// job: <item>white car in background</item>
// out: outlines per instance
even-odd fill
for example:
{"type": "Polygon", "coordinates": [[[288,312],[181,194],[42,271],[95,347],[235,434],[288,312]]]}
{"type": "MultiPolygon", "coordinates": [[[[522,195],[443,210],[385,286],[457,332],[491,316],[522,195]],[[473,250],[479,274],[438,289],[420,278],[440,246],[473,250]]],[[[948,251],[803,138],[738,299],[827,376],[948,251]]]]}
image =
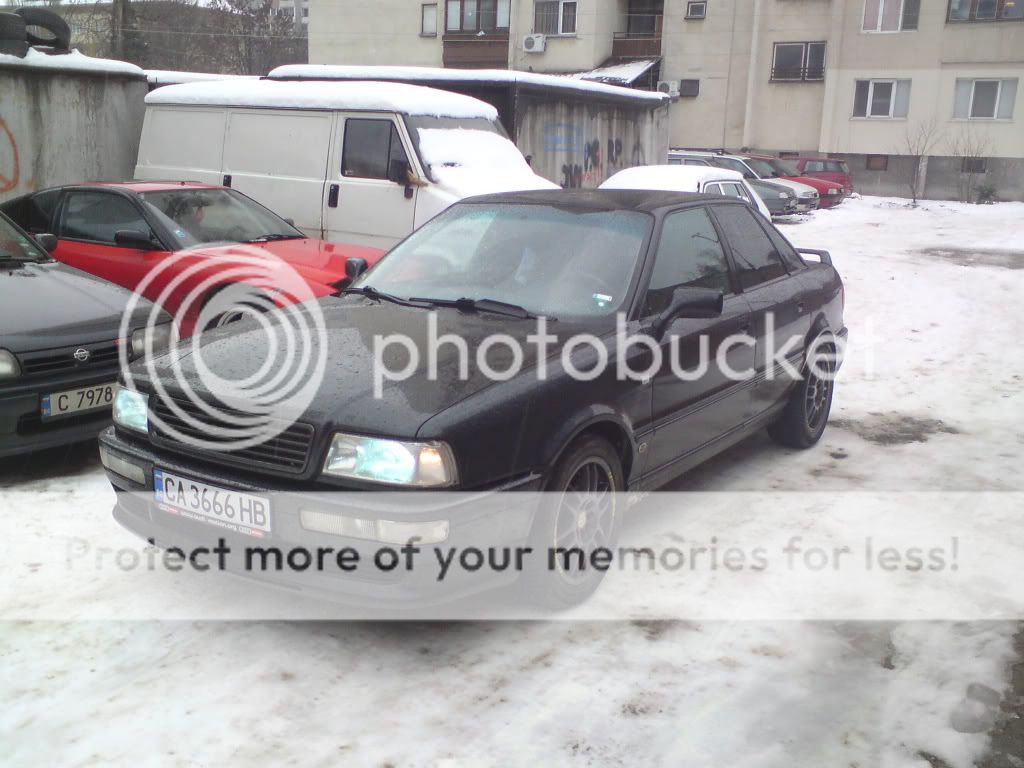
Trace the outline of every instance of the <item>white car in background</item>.
{"type": "Polygon", "coordinates": [[[683,150],[670,150],[668,154],[670,161],[686,163],[687,158],[699,159],[721,168],[736,171],[746,179],[760,179],[789,188],[796,195],[797,201],[796,212],[802,213],[816,210],[819,206],[819,194],[816,189],[808,185],[788,179],[778,177],[773,169],[763,160],[744,155],[721,154],[716,152],[683,150]]]}
{"type": "Polygon", "coordinates": [[[689,165],[658,165],[654,166],[641,166],[625,169],[615,174],[601,184],[599,189],[618,189],[690,192],[738,197],[745,200],[770,222],[771,218],[770,211],[760,197],[745,181],[741,173],[716,167],[689,165]]]}

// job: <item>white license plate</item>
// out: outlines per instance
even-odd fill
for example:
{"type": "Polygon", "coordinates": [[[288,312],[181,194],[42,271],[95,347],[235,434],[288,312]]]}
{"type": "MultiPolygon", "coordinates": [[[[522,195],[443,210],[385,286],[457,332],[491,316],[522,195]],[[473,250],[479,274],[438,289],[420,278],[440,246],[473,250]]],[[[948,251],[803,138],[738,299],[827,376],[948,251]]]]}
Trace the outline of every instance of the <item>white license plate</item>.
{"type": "Polygon", "coordinates": [[[53,418],[80,412],[97,410],[111,407],[114,399],[116,384],[112,382],[78,389],[68,390],[44,395],[41,404],[41,414],[43,419],[53,418]]]}
{"type": "Polygon", "coordinates": [[[164,511],[255,537],[262,537],[271,532],[271,501],[263,496],[225,489],[181,477],[159,469],[154,469],[154,496],[159,507],[164,511]]]}

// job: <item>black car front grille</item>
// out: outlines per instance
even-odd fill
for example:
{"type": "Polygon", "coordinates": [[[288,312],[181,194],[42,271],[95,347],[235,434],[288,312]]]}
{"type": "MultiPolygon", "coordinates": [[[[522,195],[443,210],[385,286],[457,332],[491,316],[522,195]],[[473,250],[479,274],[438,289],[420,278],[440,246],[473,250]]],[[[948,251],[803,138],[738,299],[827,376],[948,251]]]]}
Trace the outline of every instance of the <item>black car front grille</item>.
{"type": "MultiPolygon", "coordinates": [[[[232,424],[214,419],[189,399],[174,397],[174,404],[184,413],[196,420],[204,429],[189,423],[171,409],[167,402],[159,395],[150,395],[150,411],[163,424],[151,423],[151,438],[154,444],[180,453],[203,456],[212,462],[246,468],[259,468],[290,475],[302,474],[308,465],[313,447],[315,428],[311,425],[297,422],[285,425],[280,433],[261,443],[244,448],[219,450],[196,446],[219,441],[216,433],[223,428],[225,435],[230,435],[232,424]]],[[[250,419],[252,414],[238,413],[250,419]]],[[[218,410],[227,410],[218,404],[218,410]]]]}
{"type": "Polygon", "coordinates": [[[23,375],[35,377],[53,376],[78,371],[86,373],[92,370],[118,367],[120,345],[115,341],[102,342],[22,353],[18,355],[23,375]]]}

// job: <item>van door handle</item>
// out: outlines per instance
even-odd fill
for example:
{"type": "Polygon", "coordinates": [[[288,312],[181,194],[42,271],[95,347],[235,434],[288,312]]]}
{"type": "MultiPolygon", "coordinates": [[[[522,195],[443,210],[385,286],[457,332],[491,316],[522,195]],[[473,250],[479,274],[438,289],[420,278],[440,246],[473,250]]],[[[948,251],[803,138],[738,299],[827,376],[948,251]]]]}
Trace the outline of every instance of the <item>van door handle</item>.
{"type": "Polygon", "coordinates": [[[333,208],[337,208],[338,204],[340,188],[340,184],[331,184],[329,188],[328,203],[328,207],[333,208]]]}
{"type": "Polygon", "coordinates": [[[232,181],[232,174],[224,174],[222,180],[222,186],[227,187],[231,187],[232,181]]]}

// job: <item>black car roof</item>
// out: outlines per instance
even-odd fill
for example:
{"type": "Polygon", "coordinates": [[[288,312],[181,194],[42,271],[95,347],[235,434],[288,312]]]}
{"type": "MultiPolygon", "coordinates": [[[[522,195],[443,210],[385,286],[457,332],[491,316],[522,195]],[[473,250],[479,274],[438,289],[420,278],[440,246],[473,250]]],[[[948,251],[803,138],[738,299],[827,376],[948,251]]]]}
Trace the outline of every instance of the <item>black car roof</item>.
{"type": "Polygon", "coordinates": [[[667,208],[674,208],[686,203],[704,202],[713,199],[717,201],[736,202],[735,198],[686,192],[627,190],[574,189],[570,190],[551,190],[499,193],[478,196],[465,199],[461,203],[510,203],[548,205],[575,208],[582,210],[619,210],[653,212],[667,208]]]}

